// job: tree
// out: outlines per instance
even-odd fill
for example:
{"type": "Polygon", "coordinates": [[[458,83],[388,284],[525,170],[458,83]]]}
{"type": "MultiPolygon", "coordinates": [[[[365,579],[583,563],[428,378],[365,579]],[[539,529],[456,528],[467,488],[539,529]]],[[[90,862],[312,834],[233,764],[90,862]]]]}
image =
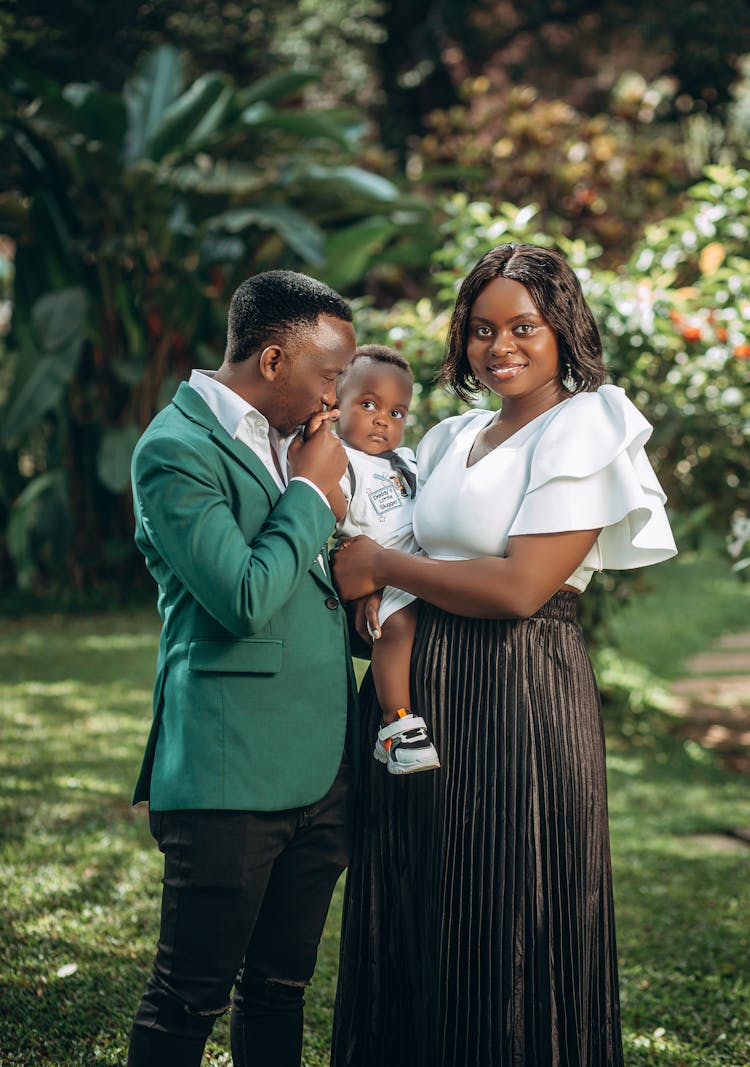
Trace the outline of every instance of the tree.
{"type": "Polygon", "coordinates": [[[686,108],[692,99],[708,110],[721,109],[728,99],[740,56],[750,50],[750,27],[743,0],[729,0],[719,8],[705,0],[628,3],[623,0],[539,0],[471,0],[407,0],[382,6],[379,18],[385,32],[376,54],[385,100],[380,112],[382,140],[401,151],[409,137],[424,133],[425,117],[436,108],[448,108],[458,101],[458,89],[465,79],[487,75],[494,85],[507,89],[526,83],[548,98],[562,98],[586,111],[598,109],[622,71],[636,68],[650,78],[674,76],[686,108]]]}
{"type": "Polygon", "coordinates": [[[224,73],[208,72],[186,87],[177,50],[165,45],[149,56],[119,95],[80,82],[61,87],[48,78],[18,73],[11,85],[13,105],[2,131],[6,181],[4,229],[16,242],[12,329],[7,341],[4,395],[1,399],[3,500],[10,558],[1,562],[6,589],[13,569],[23,585],[58,590],[68,583],[85,590],[109,579],[128,587],[134,555],[130,535],[129,460],[136,437],[192,366],[219,363],[225,328],[224,303],[242,277],[271,267],[305,268],[344,290],[358,282],[373,262],[383,257],[410,262],[432,248],[425,204],[401,194],[395,184],[354,164],[360,122],[348,112],[299,109],[300,91],[316,77],[311,71],[280,71],[239,89],[224,73]]]}

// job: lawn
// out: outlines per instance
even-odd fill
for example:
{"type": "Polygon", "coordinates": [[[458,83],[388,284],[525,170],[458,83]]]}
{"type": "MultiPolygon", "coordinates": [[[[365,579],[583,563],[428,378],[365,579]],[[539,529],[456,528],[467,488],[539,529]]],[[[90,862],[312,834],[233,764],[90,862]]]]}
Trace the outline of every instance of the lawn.
{"type": "MultiPolygon", "coordinates": [[[[52,617],[0,622],[1,727],[0,784],[0,874],[3,884],[0,939],[0,1066],[27,1067],[124,1064],[130,1019],[147,976],[157,932],[160,863],[142,812],[130,809],[129,796],[147,728],[158,625],[152,612],[96,617],[52,617]]],[[[724,772],[703,750],[666,741],[633,749],[612,738],[610,749],[610,801],[627,1067],[750,1067],[750,850],[725,833],[736,826],[750,826],[750,780],[724,772]]],[[[726,626],[748,625],[749,592],[724,580],[715,565],[685,563],[673,567],[635,613],[627,609],[616,631],[628,657],[671,677],[687,644],[695,651],[726,626]]],[[[305,1054],[306,1067],[326,1065],[334,987],[341,886],[328,925],[315,983],[308,997],[305,1054]]],[[[230,1064],[225,1021],[219,1023],[205,1062],[230,1064]]]]}

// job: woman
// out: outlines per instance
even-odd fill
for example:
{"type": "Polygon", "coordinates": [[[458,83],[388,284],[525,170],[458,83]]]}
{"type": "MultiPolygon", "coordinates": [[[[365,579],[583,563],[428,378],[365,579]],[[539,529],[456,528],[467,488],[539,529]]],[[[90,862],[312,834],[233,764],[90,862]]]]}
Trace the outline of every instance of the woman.
{"type": "MultiPolygon", "coordinates": [[[[404,781],[373,773],[362,785],[359,843],[348,879],[332,1064],[341,1067],[619,1067],[622,1059],[606,799],[604,748],[598,693],[575,615],[577,600],[595,569],[641,567],[675,554],[661,489],[642,448],[652,429],[619,389],[603,383],[605,374],[598,331],[573,272],[558,253],[534,246],[506,244],[484,255],[460,287],[442,377],[466,400],[482,389],[503,399],[500,413],[476,410],[444,421],[426,435],[417,453],[423,487],[417,501],[413,527],[426,558],[383,549],[366,538],[356,538],[336,558],[336,576],[344,599],[360,598],[388,584],[404,589],[423,601],[412,661],[413,709],[431,724],[443,765],[435,774],[404,781]]],[[[367,685],[362,695],[374,722],[380,712],[367,685]]]]}

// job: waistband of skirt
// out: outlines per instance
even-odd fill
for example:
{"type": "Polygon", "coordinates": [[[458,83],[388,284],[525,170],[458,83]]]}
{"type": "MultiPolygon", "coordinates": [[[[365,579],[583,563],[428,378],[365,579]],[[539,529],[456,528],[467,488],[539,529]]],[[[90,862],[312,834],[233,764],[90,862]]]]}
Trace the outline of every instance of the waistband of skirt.
{"type": "Polygon", "coordinates": [[[580,594],[573,591],[563,590],[557,592],[529,618],[544,618],[568,621],[575,621],[580,594]]]}

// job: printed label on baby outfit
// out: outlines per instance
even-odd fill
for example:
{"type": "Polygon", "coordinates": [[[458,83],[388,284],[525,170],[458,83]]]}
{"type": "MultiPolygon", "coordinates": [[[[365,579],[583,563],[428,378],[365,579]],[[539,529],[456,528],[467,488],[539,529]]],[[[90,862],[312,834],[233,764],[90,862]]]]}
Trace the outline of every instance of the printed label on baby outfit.
{"type": "Polygon", "coordinates": [[[381,522],[386,520],[382,517],[387,513],[403,506],[406,492],[400,478],[396,474],[389,478],[376,475],[376,478],[383,478],[383,484],[378,488],[368,491],[368,497],[381,522]]]}

